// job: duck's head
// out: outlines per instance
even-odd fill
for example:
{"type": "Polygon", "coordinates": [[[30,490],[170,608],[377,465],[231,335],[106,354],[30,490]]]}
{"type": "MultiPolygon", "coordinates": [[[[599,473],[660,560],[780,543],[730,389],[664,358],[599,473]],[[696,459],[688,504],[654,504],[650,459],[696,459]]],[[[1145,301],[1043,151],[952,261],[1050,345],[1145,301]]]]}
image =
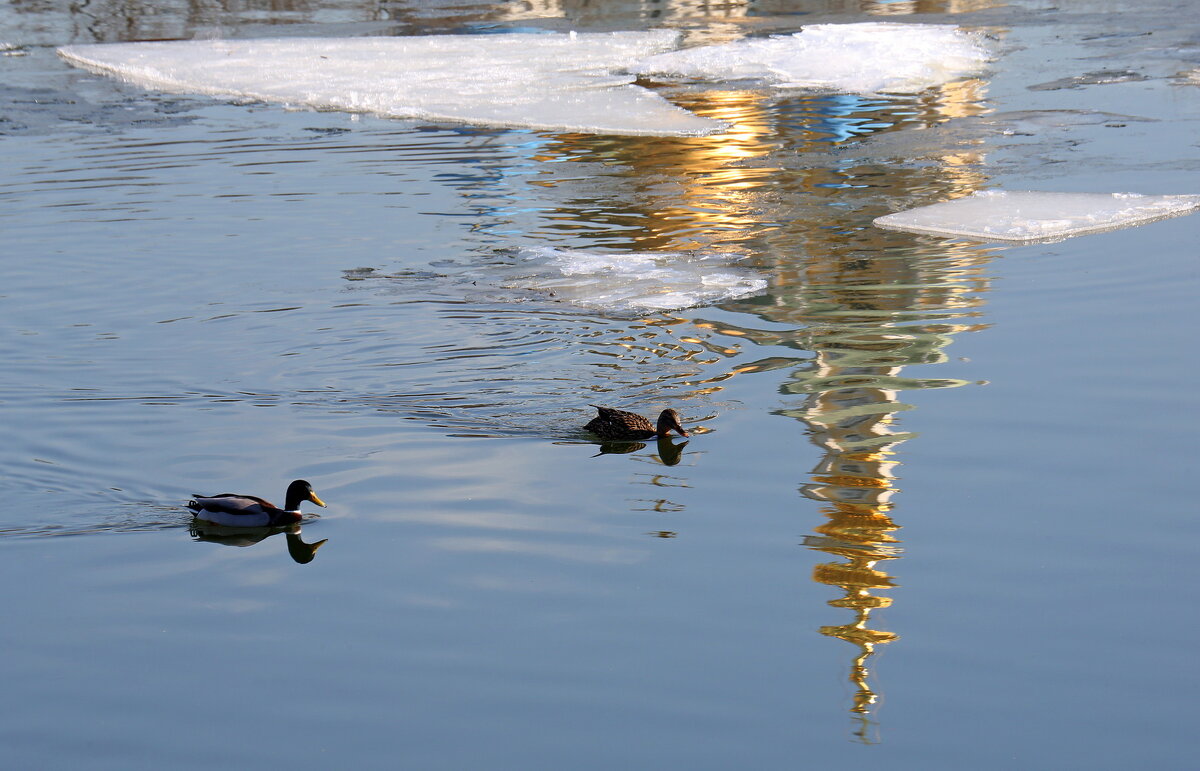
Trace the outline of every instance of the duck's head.
{"type": "Polygon", "coordinates": [[[309,482],[302,480],[295,480],[289,486],[286,493],[285,511],[298,511],[301,503],[305,501],[310,501],[321,507],[326,507],[326,504],[317,496],[309,482]]]}
{"type": "Polygon", "coordinates": [[[688,432],[682,427],[678,413],[673,409],[665,409],[660,415],[657,422],[657,431],[659,436],[665,436],[672,430],[676,431],[679,435],[685,437],[689,436],[688,432]]]}

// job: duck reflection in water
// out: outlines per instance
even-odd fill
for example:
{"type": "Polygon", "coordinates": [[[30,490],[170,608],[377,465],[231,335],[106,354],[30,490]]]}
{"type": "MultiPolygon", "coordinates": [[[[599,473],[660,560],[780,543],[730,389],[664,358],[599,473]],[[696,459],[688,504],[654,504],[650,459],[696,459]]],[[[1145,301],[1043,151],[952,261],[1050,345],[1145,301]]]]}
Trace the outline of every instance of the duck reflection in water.
{"type": "MultiPolygon", "coordinates": [[[[664,465],[670,466],[677,465],[681,460],[684,448],[689,442],[673,443],[669,437],[662,436],[657,439],[657,449],[658,457],[664,465]]],[[[647,446],[644,442],[622,441],[608,441],[600,444],[599,452],[594,457],[606,454],[626,454],[636,452],[643,449],[647,446]]]]}
{"type": "Polygon", "coordinates": [[[189,526],[189,531],[195,540],[231,546],[243,547],[252,546],[272,536],[282,533],[286,536],[288,553],[294,561],[300,564],[306,564],[314,560],[317,550],[329,539],[323,539],[313,543],[306,543],[301,539],[301,525],[295,524],[282,527],[234,527],[219,525],[197,518],[189,526]]]}
{"type": "Polygon", "coordinates": [[[619,441],[610,441],[599,444],[599,450],[594,457],[598,457],[605,454],[627,454],[636,452],[646,447],[645,442],[619,441]]]}
{"type": "Polygon", "coordinates": [[[677,444],[673,443],[670,438],[663,436],[657,440],[658,457],[665,466],[673,466],[678,464],[682,457],[683,449],[689,443],[685,441],[677,444]]]}

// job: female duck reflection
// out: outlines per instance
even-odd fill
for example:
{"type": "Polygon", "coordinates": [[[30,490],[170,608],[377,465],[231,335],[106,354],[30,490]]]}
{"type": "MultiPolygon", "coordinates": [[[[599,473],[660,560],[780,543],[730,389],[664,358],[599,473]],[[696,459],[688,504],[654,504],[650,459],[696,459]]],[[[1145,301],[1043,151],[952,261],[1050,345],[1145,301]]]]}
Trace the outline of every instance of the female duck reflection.
{"type": "MultiPolygon", "coordinates": [[[[689,443],[686,441],[675,444],[667,437],[658,437],[657,442],[658,457],[665,466],[673,466],[678,464],[682,457],[683,449],[689,443]]],[[[646,447],[645,442],[625,441],[620,442],[612,441],[601,442],[597,455],[610,454],[626,454],[638,451],[646,447]]]]}
{"type": "Polygon", "coordinates": [[[317,550],[327,539],[310,544],[300,538],[302,514],[299,509],[301,502],[310,501],[322,507],[326,506],[306,480],[295,480],[288,486],[283,509],[257,496],[227,493],[211,496],[195,495],[186,507],[195,515],[190,531],[195,539],[235,546],[250,546],[280,532],[286,535],[289,554],[297,563],[305,564],[313,560],[317,550]]]}

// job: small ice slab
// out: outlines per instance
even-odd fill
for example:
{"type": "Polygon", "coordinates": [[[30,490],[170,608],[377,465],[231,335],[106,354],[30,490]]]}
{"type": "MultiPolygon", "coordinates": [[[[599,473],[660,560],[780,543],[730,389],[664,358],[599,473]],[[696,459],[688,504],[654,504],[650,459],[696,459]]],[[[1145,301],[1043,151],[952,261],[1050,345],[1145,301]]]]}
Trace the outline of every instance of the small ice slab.
{"type": "Polygon", "coordinates": [[[872,223],[881,228],[977,240],[1024,244],[1057,241],[1075,236],[1124,228],[1190,213],[1200,208],[1200,195],[1144,195],[1132,193],[1077,193],[1014,191],[980,191],[968,197],[917,208],[876,218],[872,223]]]}
{"type": "Polygon", "coordinates": [[[860,93],[914,93],[980,72],[992,56],[982,36],[947,25],[871,23],[808,25],[799,33],[661,53],[648,58],[631,69],[641,75],[661,75],[719,81],[752,80],[779,87],[807,88],[860,93]]]}
{"type": "Polygon", "coordinates": [[[664,29],[640,32],[515,34],[352,38],[307,38],[177,41],[65,46],[57,53],[71,64],[151,88],[403,118],[604,134],[651,135],[704,135],[726,130],[727,124],[694,115],[633,82],[633,76],[618,73],[640,59],[677,46],[678,33],[664,29]]]}
{"type": "Polygon", "coordinates": [[[756,272],[735,266],[737,256],[712,252],[653,252],[609,253],[551,247],[524,247],[517,250],[517,262],[499,284],[504,288],[530,291],[581,307],[622,314],[671,311],[717,303],[763,292],[768,286],[767,280],[756,272]]]}

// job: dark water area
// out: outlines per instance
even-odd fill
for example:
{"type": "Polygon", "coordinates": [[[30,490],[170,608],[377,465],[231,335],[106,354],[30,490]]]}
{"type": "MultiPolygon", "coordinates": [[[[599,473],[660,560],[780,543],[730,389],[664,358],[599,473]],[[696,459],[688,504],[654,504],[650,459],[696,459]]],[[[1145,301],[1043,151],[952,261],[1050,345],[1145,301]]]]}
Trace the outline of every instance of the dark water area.
{"type": "Polygon", "coordinates": [[[1185,24],[1196,3],[780,2],[751,3],[285,3],[269,8],[49,3],[0,7],[0,424],[4,425],[0,577],[6,586],[0,760],[9,768],[777,768],[856,763],[884,768],[1188,768],[1198,592],[1189,575],[1200,531],[1191,497],[1198,216],[1046,244],[1006,246],[875,229],[874,217],[987,189],[1200,194],[1200,43],[1185,24]],[[53,53],[62,44],[198,37],[321,36],[676,28],[692,43],[798,30],[804,23],[866,20],[956,24],[989,34],[997,53],[986,74],[909,95],[861,96],[737,85],[653,84],[675,103],[733,126],[707,138],[600,136],[408,121],[156,92],[70,67],[53,53]],[[713,271],[703,255],[720,254],[763,289],[667,311],[617,303],[630,254],[651,254],[682,284],[713,271]],[[197,525],[184,505],[191,495],[241,490],[277,501],[294,478],[309,479],[325,503],[293,531],[228,532],[197,525]],[[595,404],[680,413],[692,437],[605,446],[581,430],[595,404]],[[555,249],[607,255],[610,286],[551,279],[555,249]]]}

